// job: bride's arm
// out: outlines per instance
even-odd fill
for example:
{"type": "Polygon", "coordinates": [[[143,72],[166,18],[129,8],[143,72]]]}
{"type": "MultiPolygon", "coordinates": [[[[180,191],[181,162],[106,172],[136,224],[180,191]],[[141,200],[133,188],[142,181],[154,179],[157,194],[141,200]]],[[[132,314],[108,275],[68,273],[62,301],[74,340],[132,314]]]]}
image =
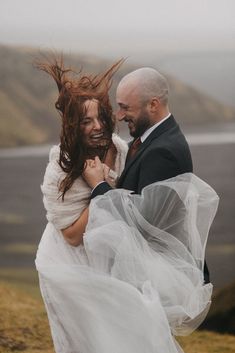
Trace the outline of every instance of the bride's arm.
{"type": "Polygon", "coordinates": [[[88,220],[89,212],[89,208],[87,207],[82,213],[80,217],[71,225],[66,228],[61,230],[62,233],[65,239],[69,244],[73,246],[77,246],[83,243],[83,237],[88,220]]]}
{"type": "MultiPolygon", "coordinates": [[[[73,246],[77,246],[83,243],[83,237],[88,220],[89,212],[89,207],[87,207],[82,213],[80,217],[71,225],[61,230],[63,235],[65,239],[69,244],[73,246]]],[[[94,160],[87,160],[87,166],[84,171],[86,171],[93,168],[97,163],[98,165],[98,174],[102,175],[107,182],[111,184],[114,180],[114,176],[113,178],[109,175],[110,171],[110,168],[104,164],[102,164],[98,158],[97,156],[94,162],[94,160]]],[[[97,172],[96,171],[95,176],[97,176],[97,172]]]]}
{"type": "Polygon", "coordinates": [[[48,222],[52,223],[57,231],[59,231],[61,236],[72,246],[77,246],[83,242],[83,236],[88,220],[88,212],[90,189],[85,185],[83,180],[78,180],[76,185],[72,189],[63,200],[62,198],[58,186],[65,176],[65,174],[60,167],[58,163],[59,147],[55,146],[50,150],[49,162],[47,166],[41,188],[43,195],[43,201],[46,211],[46,215],[48,222]]]}

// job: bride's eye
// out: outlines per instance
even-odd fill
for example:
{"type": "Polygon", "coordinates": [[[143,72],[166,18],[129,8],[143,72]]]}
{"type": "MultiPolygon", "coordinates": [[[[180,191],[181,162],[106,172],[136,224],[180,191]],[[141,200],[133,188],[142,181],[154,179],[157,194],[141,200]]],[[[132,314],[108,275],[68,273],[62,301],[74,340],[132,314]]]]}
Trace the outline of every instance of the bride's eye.
{"type": "Polygon", "coordinates": [[[87,118],[84,118],[83,120],[82,118],[81,125],[87,125],[91,123],[91,119],[87,118]]]}

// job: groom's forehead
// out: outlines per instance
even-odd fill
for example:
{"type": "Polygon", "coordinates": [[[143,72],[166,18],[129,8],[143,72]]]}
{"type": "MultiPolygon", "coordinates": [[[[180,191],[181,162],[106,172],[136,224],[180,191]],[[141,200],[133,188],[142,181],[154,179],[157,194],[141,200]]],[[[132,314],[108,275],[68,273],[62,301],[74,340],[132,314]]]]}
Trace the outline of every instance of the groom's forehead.
{"type": "Polygon", "coordinates": [[[127,104],[130,104],[128,103],[138,98],[139,96],[139,92],[138,87],[136,84],[132,83],[128,84],[126,84],[118,86],[116,94],[116,99],[118,104],[120,103],[129,105],[127,104]]]}

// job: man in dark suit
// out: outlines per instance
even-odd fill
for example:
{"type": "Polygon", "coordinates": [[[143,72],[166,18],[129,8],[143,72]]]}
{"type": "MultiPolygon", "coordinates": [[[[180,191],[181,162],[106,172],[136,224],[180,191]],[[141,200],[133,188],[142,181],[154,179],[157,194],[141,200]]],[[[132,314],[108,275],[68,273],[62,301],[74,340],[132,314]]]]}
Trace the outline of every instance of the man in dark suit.
{"type": "MultiPolygon", "coordinates": [[[[123,120],[128,123],[130,134],[134,139],[130,146],[130,148],[127,158],[125,168],[119,180],[117,187],[123,188],[134,191],[136,193],[141,193],[142,188],[154,182],[167,179],[186,172],[192,172],[192,161],[189,148],[184,136],[174,118],[169,112],[168,103],[168,87],[166,79],[159,73],[155,70],[150,68],[142,68],[129,74],[122,79],[117,88],[117,103],[119,107],[117,114],[117,120],[123,120]],[[132,152],[133,148],[138,143],[137,151],[132,152]]],[[[92,198],[98,195],[103,194],[111,188],[106,182],[100,182],[104,179],[97,174],[92,183],[88,181],[94,188],[92,194],[92,198]]]]}
{"type": "MultiPolygon", "coordinates": [[[[155,182],[167,179],[185,173],[193,171],[191,155],[188,144],[185,138],[173,116],[169,111],[168,104],[168,85],[166,79],[158,72],[151,68],[141,68],[126,75],[119,84],[117,90],[116,98],[119,109],[117,113],[117,119],[127,121],[130,134],[134,139],[130,145],[125,166],[117,185],[118,188],[124,188],[139,194],[144,187],[155,182]]],[[[85,178],[88,183],[93,189],[91,196],[92,198],[103,194],[111,189],[109,185],[104,179],[102,172],[95,168],[91,168],[85,172],[85,178]]],[[[209,273],[206,265],[204,272],[205,278],[205,282],[209,282],[209,273]]]]}

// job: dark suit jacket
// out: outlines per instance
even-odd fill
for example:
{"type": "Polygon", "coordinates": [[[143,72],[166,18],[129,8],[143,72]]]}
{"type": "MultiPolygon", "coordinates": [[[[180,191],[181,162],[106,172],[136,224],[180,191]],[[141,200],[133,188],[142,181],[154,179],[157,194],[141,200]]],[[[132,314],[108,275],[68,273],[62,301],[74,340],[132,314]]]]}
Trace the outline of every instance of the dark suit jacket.
{"type": "MultiPolygon", "coordinates": [[[[119,179],[117,186],[119,188],[123,188],[134,192],[140,194],[144,187],[155,182],[167,179],[185,173],[193,171],[192,160],[188,144],[173,116],[171,116],[156,128],[140,146],[135,156],[131,159],[127,159],[125,167],[119,179]]],[[[92,198],[98,195],[101,195],[110,190],[112,188],[105,182],[98,185],[93,191],[91,197],[92,198]]],[[[204,272],[205,282],[209,282],[209,274],[207,266],[205,264],[204,272]]]]}

